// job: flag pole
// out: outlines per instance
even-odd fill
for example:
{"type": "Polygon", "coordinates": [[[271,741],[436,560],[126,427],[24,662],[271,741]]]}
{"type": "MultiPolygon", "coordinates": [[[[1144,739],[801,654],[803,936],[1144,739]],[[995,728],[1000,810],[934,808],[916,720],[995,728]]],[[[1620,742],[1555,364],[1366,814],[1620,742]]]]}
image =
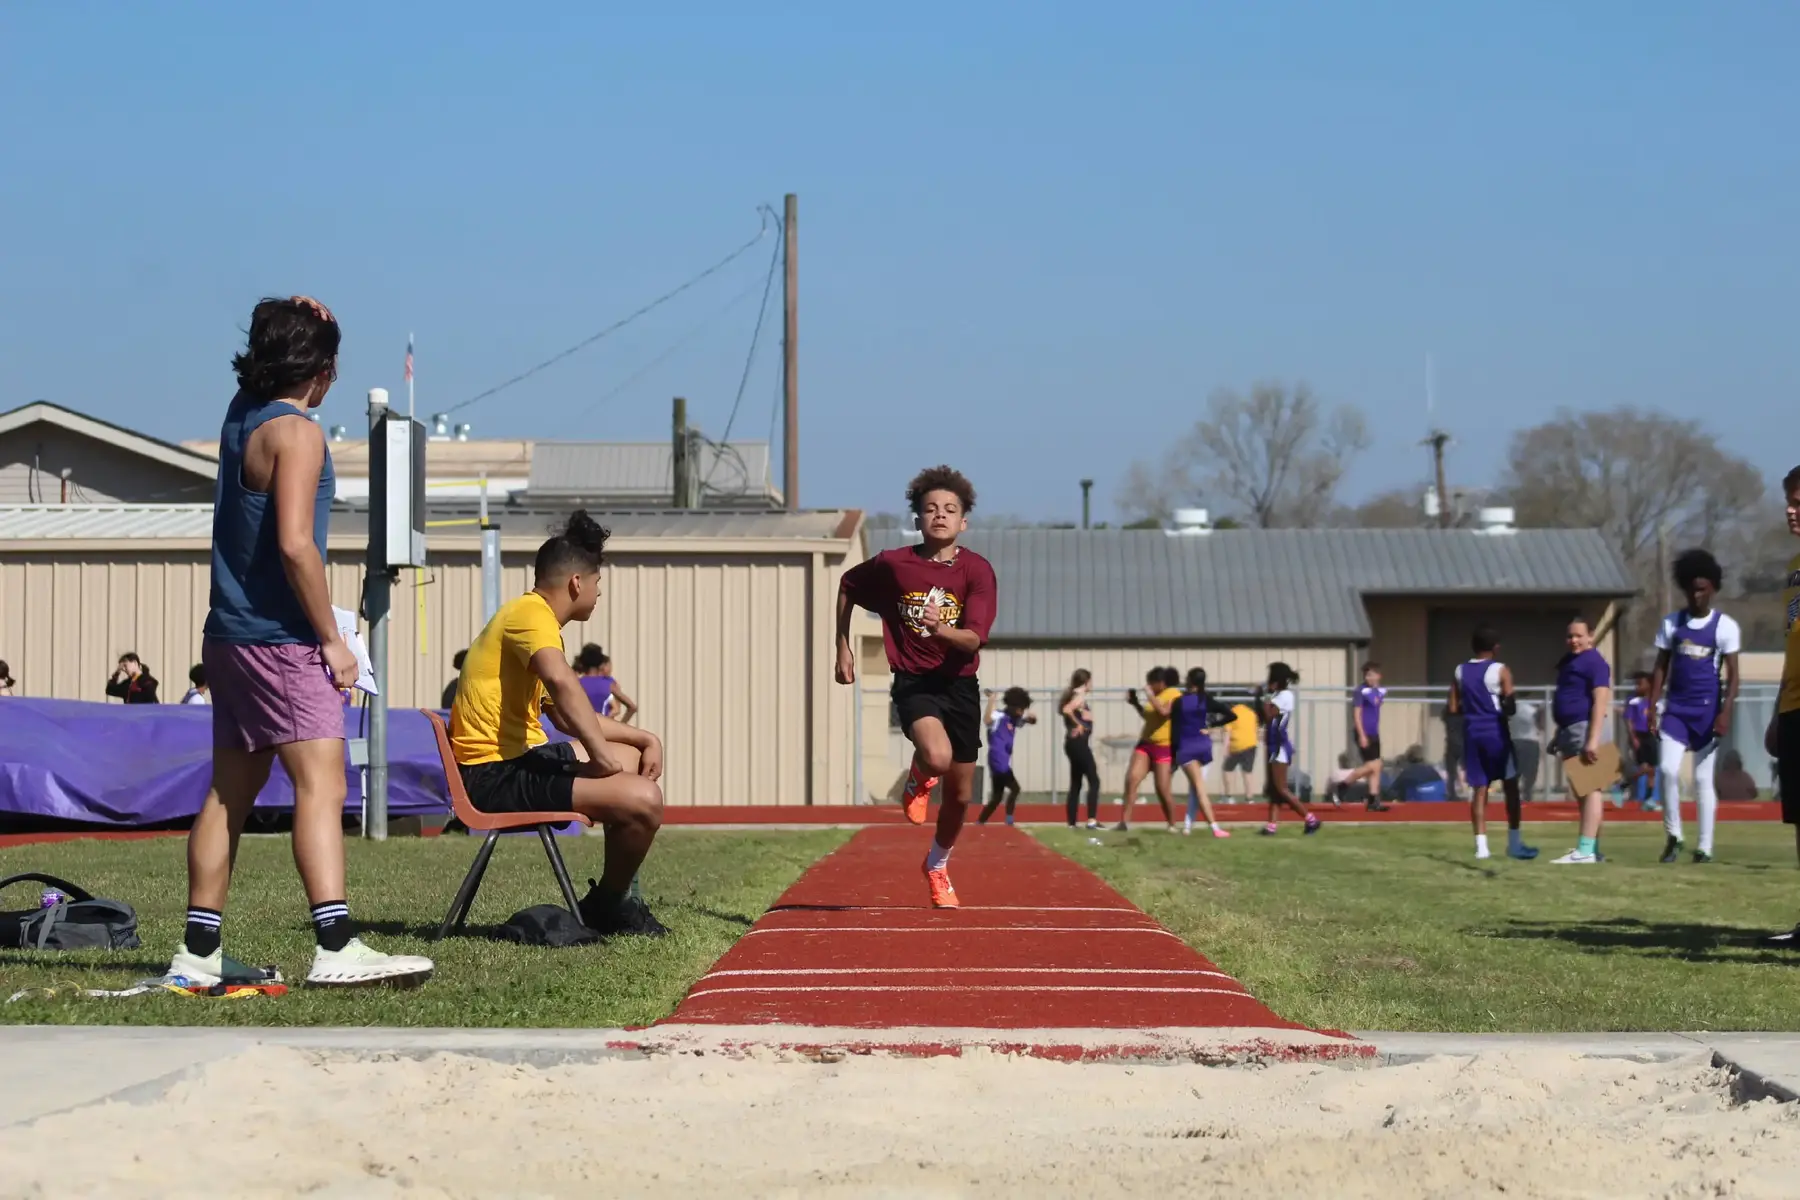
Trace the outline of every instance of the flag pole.
{"type": "Polygon", "coordinates": [[[414,387],[412,361],[414,341],[413,334],[409,331],[407,380],[408,386],[408,418],[413,418],[415,414],[414,399],[414,387]]]}

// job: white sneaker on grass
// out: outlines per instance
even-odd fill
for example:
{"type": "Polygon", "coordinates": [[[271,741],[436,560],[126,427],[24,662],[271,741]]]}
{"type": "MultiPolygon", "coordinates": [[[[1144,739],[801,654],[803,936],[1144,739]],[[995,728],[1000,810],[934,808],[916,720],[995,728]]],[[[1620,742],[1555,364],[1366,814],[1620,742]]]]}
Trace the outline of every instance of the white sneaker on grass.
{"type": "Polygon", "coordinates": [[[1552,861],[1552,865],[1589,865],[1596,864],[1600,861],[1597,855],[1592,853],[1584,853],[1577,848],[1552,861]]]}
{"type": "Polygon", "coordinates": [[[220,982],[223,971],[223,958],[222,949],[216,949],[211,955],[203,957],[191,953],[184,942],[177,946],[164,979],[182,978],[194,985],[210,987],[220,982]]]}
{"type": "Polygon", "coordinates": [[[423,983],[433,973],[433,961],[422,956],[385,954],[369,947],[354,936],[340,951],[330,951],[319,946],[305,981],[309,987],[354,987],[380,985],[407,986],[423,983]]]}

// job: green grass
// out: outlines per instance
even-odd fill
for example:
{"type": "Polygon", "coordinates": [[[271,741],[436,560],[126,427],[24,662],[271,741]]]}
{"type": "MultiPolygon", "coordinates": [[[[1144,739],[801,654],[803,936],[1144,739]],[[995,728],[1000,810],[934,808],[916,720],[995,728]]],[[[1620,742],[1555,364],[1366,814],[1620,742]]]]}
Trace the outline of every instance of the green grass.
{"type": "Polygon", "coordinates": [[[1608,862],[1592,868],[1554,867],[1548,861],[1572,845],[1572,826],[1528,826],[1526,840],[1544,851],[1537,862],[1475,861],[1466,827],[1330,827],[1308,839],[1293,824],[1268,840],[1244,828],[1228,843],[1151,832],[1104,835],[1105,846],[1090,845],[1087,832],[1043,832],[1043,841],[1089,867],[1288,1018],[1322,1028],[1421,1031],[1800,1030],[1800,955],[1760,949],[1757,940],[1800,919],[1800,884],[1792,828],[1776,824],[1721,824],[1713,865],[1658,865],[1662,828],[1646,824],[1611,826],[1601,838],[1608,862]]]}
{"type": "MultiPolygon", "coordinates": [[[[624,937],[598,946],[547,951],[468,936],[429,943],[479,843],[465,836],[395,840],[379,845],[351,840],[347,853],[349,902],[370,943],[384,950],[429,954],[437,963],[437,976],[418,990],[313,991],[296,987],[283,997],[215,1001],[154,994],[116,999],[59,996],[0,1004],[0,1022],[267,1025],[523,1026],[598,1027],[645,1024],[667,1015],[691,985],[802,871],[848,836],[838,831],[749,833],[666,829],[639,879],[646,898],[673,934],[657,941],[624,937]]],[[[131,842],[80,841],[0,850],[0,876],[31,869],[58,875],[137,908],[143,949],[115,954],[0,951],[0,1000],[23,988],[119,988],[162,972],[181,933],[185,912],[184,839],[166,838],[131,842]]],[[[226,951],[253,964],[277,963],[290,982],[304,975],[313,949],[307,909],[285,837],[248,837],[243,841],[225,926],[226,951]]],[[[535,837],[506,837],[495,853],[469,922],[492,925],[530,904],[559,902],[553,877],[535,837]]],[[[579,891],[600,868],[602,838],[559,839],[579,891]]],[[[36,889],[18,884],[0,900],[13,910],[35,901],[36,889]]]]}

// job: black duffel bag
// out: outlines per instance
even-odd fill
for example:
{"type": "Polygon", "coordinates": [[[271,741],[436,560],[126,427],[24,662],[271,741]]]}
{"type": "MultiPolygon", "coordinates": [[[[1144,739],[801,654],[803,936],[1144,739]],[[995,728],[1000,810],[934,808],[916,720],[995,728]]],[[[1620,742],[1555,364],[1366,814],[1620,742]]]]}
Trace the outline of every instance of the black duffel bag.
{"type": "Polygon", "coordinates": [[[64,899],[50,907],[35,907],[20,911],[0,912],[0,947],[40,950],[138,949],[141,944],[137,934],[138,916],[130,906],[120,901],[98,898],[73,883],[45,874],[28,872],[0,878],[0,891],[17,883],[33,882],[62,892],[64,899]]]}

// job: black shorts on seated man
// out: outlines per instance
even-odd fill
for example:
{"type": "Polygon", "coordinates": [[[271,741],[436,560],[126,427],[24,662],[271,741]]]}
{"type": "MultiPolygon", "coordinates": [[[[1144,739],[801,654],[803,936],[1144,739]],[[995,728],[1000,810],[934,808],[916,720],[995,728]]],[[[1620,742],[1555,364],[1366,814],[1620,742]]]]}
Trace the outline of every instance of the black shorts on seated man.
{"type": "Polygon", "coordinates": [[[451,712],[451,743],[472,805],[485,812],[579,812],[605,829],[605,869],[579,905],[582,922],[600,932],[662,936],[666,931],[629,887],[661,826],[662,745],[654,733],[598,716],[567,659],[560,631],[566,623],[590,617],[598,600],[606,531],[581,510],[537,551],[533,590],[501,607],[467,650],[451,712]],[[575,741],[550,745],[539,715],[575,741]]]}

